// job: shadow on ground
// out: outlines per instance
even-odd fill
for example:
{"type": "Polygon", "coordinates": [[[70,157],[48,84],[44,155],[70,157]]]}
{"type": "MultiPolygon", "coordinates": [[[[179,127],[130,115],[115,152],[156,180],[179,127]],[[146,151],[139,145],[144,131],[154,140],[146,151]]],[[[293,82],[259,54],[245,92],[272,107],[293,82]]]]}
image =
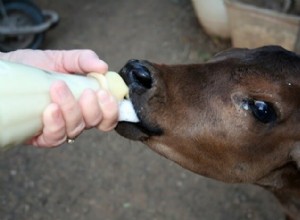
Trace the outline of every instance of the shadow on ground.
{"type": "MultiPolygon", "coordinates": [[[[137,219],[150,220],[200,220],[238,220],[245,219],[264,220],[283,219],[277,201],[267,192],[257,187],[245,185],[228,185],[198,176],[157,155],[143,145],[123,138],[114,133],[101,133],[95,130],[90,130],[81,135],[74,144],[51,150],[36,149],[29,147],[21,146],[0,155],[0,219],[5,220],[54,220],[78,219],[91,220],[132,220],[137,219]]],[[[196,19],[190,2],[186,0],[159,0],[145,1],[133,0],[121,1],[99,0],[66,0],[62,1],[38,0],[35,2],[43,8],[56,10],[61,16],[61,24],[48,33],[44,49],[62,49],[89,48],[95,50],[101,58],[108,62],[111,70],[118,71],[126,61],[132,58],[146,59],[161,63],[190,63],[203,61],[218,51],[229,47],[229,43],[210,38],[203,32],[196,19]]]]}

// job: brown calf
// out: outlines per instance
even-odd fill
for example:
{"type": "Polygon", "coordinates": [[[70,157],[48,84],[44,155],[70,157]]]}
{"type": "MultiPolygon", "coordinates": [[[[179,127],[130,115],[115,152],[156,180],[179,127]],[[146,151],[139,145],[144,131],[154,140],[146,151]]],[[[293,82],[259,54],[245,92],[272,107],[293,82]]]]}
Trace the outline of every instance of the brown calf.
{"type": "Polygon", "coordinates": [[[140,121],[139,123],[120,123],[117,128],[118,133],[128,138],[142,141],[152,149],[165,157],[198,174],[226,182],[235,183],[252,183],[262,186],[275,194],[282,204],[288,219],[300,219],[300,173],[298,169],[300,161],[300,57],[293,53],[276,46],[267,46],[251,50],[245,49],[232,49],[218,54],[207,63],[190,65],[159,65],[145,61],[135,60],[129,61],[120,72],[130,88],[130,96],[140,121]]]}

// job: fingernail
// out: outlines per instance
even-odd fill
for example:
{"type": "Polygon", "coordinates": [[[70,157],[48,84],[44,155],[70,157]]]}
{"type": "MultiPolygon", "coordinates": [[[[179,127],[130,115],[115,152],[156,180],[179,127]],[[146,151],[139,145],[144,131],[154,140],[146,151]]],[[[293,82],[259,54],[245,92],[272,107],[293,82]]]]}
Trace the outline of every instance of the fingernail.
{"type": "Polygon", "coordinates": [[[59,98],[63,101],[67,99],[67,98],[70,94],[70,93],[65,83],[64,82],[60,82],[60,83],[59,87],[57,91],[59,95],[59,98]]]}
{"type": "Polygon", "coordinates": [[[103,73],[104,73],[108,71],[108,64],[102,60],[99,60],[99,64],[101,64],[98,66],[101,66],[101,69],[103,73]]]}

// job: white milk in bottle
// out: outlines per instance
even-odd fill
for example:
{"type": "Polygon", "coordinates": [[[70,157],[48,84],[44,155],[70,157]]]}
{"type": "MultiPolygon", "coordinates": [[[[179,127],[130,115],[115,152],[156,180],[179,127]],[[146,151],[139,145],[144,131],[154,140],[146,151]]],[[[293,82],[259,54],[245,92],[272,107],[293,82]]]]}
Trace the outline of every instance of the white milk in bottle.
{"type": "Polygon", "coordinates": [[[120,110],[119,121],[126,121],[135,122],[139,121],[129,100],[124,100],[125,96],[128,96],[128,88],[121,77],[116,72],[109,72],[105,75],[97,73],[90,73],[88,77],[79,75],[58,73],[44,70],[20,64],[0,60],[0,149],[16,145],[22,143],[40,132],[43,126],[42,121],[42,114],[44,110],[51,101],[50,98],[49,90],[54,81],[61,80],[65,82],[77,100],[84,90],[88,88],[95,90],[104,89],[109,90],[116,98],[120,104],[120,110]]]}

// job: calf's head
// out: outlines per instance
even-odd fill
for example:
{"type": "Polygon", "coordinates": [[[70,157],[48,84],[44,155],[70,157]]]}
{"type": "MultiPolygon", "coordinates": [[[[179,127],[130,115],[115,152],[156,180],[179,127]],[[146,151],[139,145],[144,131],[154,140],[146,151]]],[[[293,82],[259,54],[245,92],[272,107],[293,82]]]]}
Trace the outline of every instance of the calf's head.
{"type": "Polygon", "coordinates": [[[297,163],[299,158],[300,122],[300,58],[295,54],[275,45],[254,49],[232,49],[218,54],[207,63],[188,65],[162,65],[151,63],[147,61],[133,60],[129,61],[120,72],[130,89],[130,96],[140,121],[139,123],[120,123],[117,128],[117,132],[128,138],[141,141],[160,154],[176,162],[187,169],[202,175],[227,182],[247,182],[255,183],[273,171],[291,163],[297,163]]]}

